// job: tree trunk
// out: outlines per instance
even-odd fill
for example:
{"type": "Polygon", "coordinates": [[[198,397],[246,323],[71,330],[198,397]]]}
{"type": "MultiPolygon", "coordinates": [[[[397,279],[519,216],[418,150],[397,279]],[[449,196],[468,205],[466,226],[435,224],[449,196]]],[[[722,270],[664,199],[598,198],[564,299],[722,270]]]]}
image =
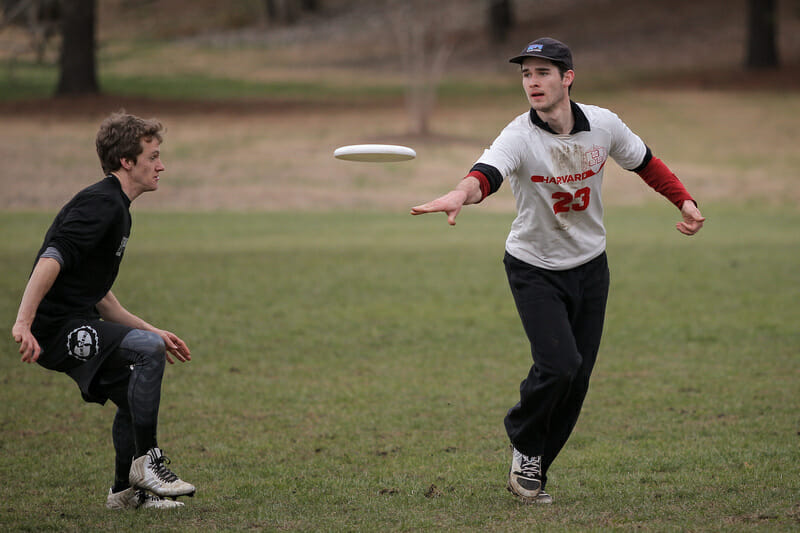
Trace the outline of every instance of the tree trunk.
{"type": "Polygon", "coordinates": [[[298,0],[264,0],[264,4],[267,17],[267,22],[270,23],[284,26],[296,23],[299,17],[301,9],[305,7],[306,3],[301,4],[298,0]]]}
{"type": "Polygon", "coordinates": [[[96,71],[95,44],[95,19],[96,5],[95,0],[62,0],[61,24],[62,44],[59,66],[60,75],[56,95],[94,94],[99,92],[96,71]]]}
{"type": "Polygon", "coordinates": [[[776,42],[777,38],[777,19],[776,0],[748,0],[748,37],[746,67],[750,69],[756,69],[773,68],[778,66],[778,58],[776,42]]]}
{"type": "Polygon", "coordinates": [[[430,121],[436,104],[437,90],[446,69],[446,65],[455,47],[455,43],[447,26],[448,21],[453,19],[449,10],[455,8],[443,3],[429,10],[419,9],[426,6],[426,0],[411,1],[407,0],[398,0],[390,16],[389,24],[397,37],[397,48],[402,65],[407,75],[406,106],[410,124],[409,134],[425,136],[430,134],[430,121]]]}
{"type": "Polygon", "coordinates": [[[489,5],[488,12],[489,32],[492,43],[497,44],[502,43],[506,41],[508,32],[513,26],[513,13],[511,0],[489,0],[489,5]]]}

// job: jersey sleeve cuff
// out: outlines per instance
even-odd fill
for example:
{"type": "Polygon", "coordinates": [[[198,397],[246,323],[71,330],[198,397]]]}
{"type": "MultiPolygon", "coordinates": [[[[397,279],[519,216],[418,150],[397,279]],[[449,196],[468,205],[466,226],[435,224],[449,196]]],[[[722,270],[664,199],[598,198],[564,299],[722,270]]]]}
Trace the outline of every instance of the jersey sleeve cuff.
{"type": "Polygon", "coordinates": [[[48,246],[45,250],[40,256],[40,258],[50,258],[56,260],[61,266],[63,269],[64,263],[64,258],[58,249],[53,246],[48,246]]]}
{"type": "Polygon", "coordinates": [[[491,188],[490,183],[487,177],[481,172],[477,170],[471,170],[464,179],[471,177],[476,178],[479,182],[481,193],[481,198],[479,202],[486,198],[491,192],[491,188]]]}

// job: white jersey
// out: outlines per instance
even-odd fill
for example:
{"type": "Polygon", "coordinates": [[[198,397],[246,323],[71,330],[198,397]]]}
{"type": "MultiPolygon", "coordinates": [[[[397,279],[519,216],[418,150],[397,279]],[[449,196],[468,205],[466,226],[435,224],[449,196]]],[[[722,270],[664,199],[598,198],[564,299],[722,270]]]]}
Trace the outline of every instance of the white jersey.
{"type": "Polygon", "coordinates": [[[583,122],[584,129],[565,135],[555,134],[534,124],[529,111],[510,122],[477,162],[493,166],[509,182],[516,201],[517,213],[506,242],[507,253],[534,266],[550,270],[565,270],[581,265],[602,254],[606,246],[601,189],[604,168],[609,155],[624,169],[636,169],[643,161],[647,149],[643,141],[628,128],[617,115],[606,109],[577,103],[572,110],[579,109],[585,117],[576,116],[576,126],[583,122]]]}

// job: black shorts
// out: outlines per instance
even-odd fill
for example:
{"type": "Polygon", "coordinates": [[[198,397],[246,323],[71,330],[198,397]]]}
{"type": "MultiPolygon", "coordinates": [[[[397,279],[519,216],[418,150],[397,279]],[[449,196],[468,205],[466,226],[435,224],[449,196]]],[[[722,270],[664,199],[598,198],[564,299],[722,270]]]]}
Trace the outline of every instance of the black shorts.
{"type": "Polygon", "coordinates": [[[114,368],[106,368],[106,363],[112,355],[116,353],[123,339],[133,328],[119,324],[91,318],[79,318],[65,321],[60,328],[50,328],[57,333],[50,335],[34,333],[43,350],[38,362],[42,366],[49,369],[66,373],[75,381],[80,389],[83,399],[88,402],[105,403],[109,396],[95,384],[102,367],[105,381],[123,381],[130,373],[130,367],[114,364],[114,368]]]}

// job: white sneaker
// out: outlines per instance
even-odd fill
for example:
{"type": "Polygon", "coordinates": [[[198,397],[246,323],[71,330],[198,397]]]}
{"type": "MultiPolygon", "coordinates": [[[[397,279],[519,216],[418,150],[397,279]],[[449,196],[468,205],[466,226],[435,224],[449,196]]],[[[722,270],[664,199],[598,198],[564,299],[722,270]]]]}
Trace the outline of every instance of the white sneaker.
{"type": "Polygon", "coordinates": [[[162,497],[174,497],[184,495],[193,496],[196,490],[194,486],[183,481],[166,467],[170,461],[159,448],[151,448],[146,454],[134,460],[130,470],[129,481],[133,487],[146,490],[162,497]]]}
{"type": "Polygon", "coordinates": [[[509,491],[518,496],[528,503],[534,503],[539,495],[541,490],[541,456],[526,456],[512,446],[512,463],[509,472],[508,484],[507,487],[509,491]]]}
{"type": "Polygon", "coordinates": [[[183,502],[165,499],[149,494],[142,490],[131,487],[116,493],[109,489],[109,493],[107,498],[106,507],[115,510],[122,510],[144,508],[149,508],[170,509],[184,506],[183,502]]]}

